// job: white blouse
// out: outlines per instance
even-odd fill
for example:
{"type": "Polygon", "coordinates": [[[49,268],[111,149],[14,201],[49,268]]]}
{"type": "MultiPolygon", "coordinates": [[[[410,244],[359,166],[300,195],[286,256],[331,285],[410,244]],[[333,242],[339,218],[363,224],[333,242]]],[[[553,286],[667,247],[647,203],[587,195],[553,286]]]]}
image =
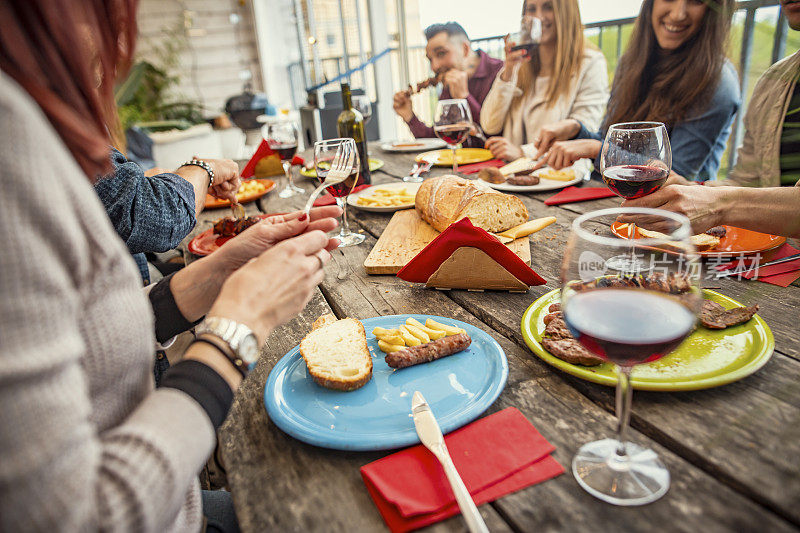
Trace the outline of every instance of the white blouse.
{"type": "Polygon", "coordinates": [[[570,118],[576,119],[591,131],[599,129],[609,96],[607,68],[605,58],[601,52],[587,48],[580,69],[567,94],[560,97],[551,107],[547,107],[546,96],[549,79],[540,77],[535,80],[533,89],[523,96],[523,92],[517,85],[519,65],[515,68],[510,81],[503,81],[500,76],[503,70],[497,76],[490,91],[482,105],[480,123],[487,135],[498,135],[502,130],[502,136],[521,148],[526,156],[533,156],[536,151],[532,143],[543,126],[562,120],[570,118]],[[515,98],[521,96],[522,103],[512,106],[515,98]]]}

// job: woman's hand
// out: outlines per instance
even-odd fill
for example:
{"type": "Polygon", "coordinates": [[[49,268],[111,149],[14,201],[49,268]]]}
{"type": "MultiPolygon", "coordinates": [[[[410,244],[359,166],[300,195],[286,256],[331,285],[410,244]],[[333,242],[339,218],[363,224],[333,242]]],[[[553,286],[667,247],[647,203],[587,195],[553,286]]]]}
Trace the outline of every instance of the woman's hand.
{"type": "MultiPolygon", "coordinates": [[[[207,314],[209,309],[217,298],[223,285],[230,276],[241,267],[283,241],[303,234],[327,232],[337,227],[337,222],[333,217],[341,215],[341,209],[335,206],[312,209],[310,219],[300,220],[302,212],[273,216],[249,228],[241,234],[230,240],[222,247],[208,257],[196,261],[174,274],[170,286],[177,305],[183,316],[190,321],[194,321],[207,314]]],[[[334,249],[339,245],[337,239],[327,239],[322,248],[327,251],[334,249]]]]}
{"type": "MultiPolygon", "coordinates": [[[[683,185],[668,185],[644,197],[626,200],[622,203],[622,207],[642,207],[662,209],[682,214],[688,217],[692,225],[692,230],[696,235],[720,224],[721,213],[724,209],[724,202],[720,201],[720,188],[713,188],[683,185]]],[[[645,216],[633,217],[628,215],[620,217],[619,221],[625,223],[633,223],[654,231],[667,232],[671,231],[666,222],[657,223],[645,216]]]]}
{"type": "Polygon", "coordinates": [[[235,202],[235,196],[241,184],[241,179],[239,175],[239,171],[238,164],[231,160],[227,159],[204,159],[212,168],[214,172],[214,185],[209,188],[208,192],[216,198],[235,202]]]}
{"type": "Polygon", "coordinates": [[[598,155],[602,142],[591,139],[586,140],[582,139],[581,140],[559,141],[554,143],[548,151],[544,153],[534,167],[534,171],[547,165],[554,169],[559,170],[572,165],[577,161],[583,158],[594,158],[598,155]]]}
{"type": "MultiPolygon", "coordinates": [[[[224,270],[232,272],[278,243],[301,234],[315,231],[330,232],[339,226],[336,217],[341,216],[342,210],[336,205],[323,207],[313,208],[308,219],[303,216],[303,212],[299,211],[283,215],[276,215],[266,218],[230,240],[210,257],[218,261],[224,270]]],[[[339,242],[335,239],[330,239],[324,248],[329,251],[337,247],[339,242]]]]}
{"type": "Polygon", "coordinates": [[[579,133],[581,125],[576,119],[567,119],[543,126],[540,130],[539,135],[532,141],[538,151],[534,159],[538,159],[551,148],[554,143],[558,141],[565,141],[573,139],[579,133]]]}
{"type": "Polygon", "coordinates": [[[525,50],[519,50],[513,51],[511,48],[517,44],[510,40],[510,35],[506,35],[504,39],[505,47],[505,60],[504,67],[499,74],[502,80],[507,82],[511,79],[514,70],[519,65],[527,60],[528,60],[525,50]]]}
{"type": "Polygon", "coordinates": [[[522,149],[503,137],[494,136],[488,139],[485,144],[485,148],[491,151],[494,157],[508,161],[513,161],[523,156],[522,149]]]}
{"type": "Polygon", "coordinates": [[[262,344],[273,329],[295,317],[305,306],[324,277],[323,267],[331,257],[326,248],[331,242],[323,231],[312,231],[302,235],[282,241],[252,260],[232,274],[223,285],[219,296],[210,309],[209,315],[224,317],[249,326],[262,344]]]}

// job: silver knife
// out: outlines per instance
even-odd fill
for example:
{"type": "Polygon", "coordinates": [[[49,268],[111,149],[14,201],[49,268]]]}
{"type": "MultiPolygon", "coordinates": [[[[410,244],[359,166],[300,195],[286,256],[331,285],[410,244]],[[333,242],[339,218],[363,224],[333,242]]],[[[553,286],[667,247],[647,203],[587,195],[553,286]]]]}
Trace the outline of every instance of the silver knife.
{"type": "Polygon", "coordinates": [[[733,268],[728,271],[716,272],[715,279],[743,274],[750,271],[762,268],[763,267],[789,262],[795,260],[800,259],[800,253],[798,253],[779,259],[771,261],[742,270],[737,270],[733,268]]]}
{"type": "Polygon", "coordinates": [[[417,390],[412,397],[412,414],[417,433],[423,445],[433,453],[442,465],[470,533],[485,533],[489,532],[473,500],[456,469],[451,459],[438,424],[429,406],[421,393],[417,390]]]}

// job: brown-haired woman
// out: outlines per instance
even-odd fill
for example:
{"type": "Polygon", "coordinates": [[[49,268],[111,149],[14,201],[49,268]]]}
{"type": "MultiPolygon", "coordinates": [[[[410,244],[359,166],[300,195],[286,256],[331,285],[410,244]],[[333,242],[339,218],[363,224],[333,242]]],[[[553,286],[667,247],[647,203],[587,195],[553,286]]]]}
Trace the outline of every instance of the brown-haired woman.
{"type": "Polygon", "coordinates": [[[545,155],[539,164],[562,168],[581,158],[598,158],[606,129],[614,123],[639,121],[656,121],[665,123],[669,132],[673,155],[673,171],[692,180],[708,180],[716,177],[734,116],[739,108],[741,99],[736,71],[725,55],[734,4],[734,0],[644,0],[631,39],[617,69],[608,106],[607,115],[599,133],[580,121],[566,120],[544,129],[535,143],[539,150],[536,156],[545,155]]]}
{"type": "Polygon", "coordinates": [[[582,24],[577,0],[526,0],[523,4],[523,17],[538,18],[541,22],[542,33],[537,55],[528,58],[523,50],[511,51],[514,44],[506,37],[506,60],[483,104],[480,121],[485,133],[492,135],[503,135],[489,138],[486,145],[495,157],[510,160],[526,155],[533,155],[535,149],[532,143],[543,126],[569,118],[595,128],[599,127],[608,94],[608,79],[605,58],[599,51],[589,48],[584,41],[582,24]]]}
{"type": "Polygon", "coordinates": [[[213,449],[216,429],[226,417],[234,392],[269,333],[302,309],[324,276],[322,269],[336,243],[324,234],[335,227],[339,208],[321,208],[309,218],[299,213],[278,217],[255,225],[211,255],[143,291],[134,262],[111,225],[90,183],[109,168],[107,124],[114,124],[113,78],[125,73],[136,42],[136,0],[90,0],[67,2],[29,0],[0,3],[0,156],[5,204],[0,213],[0,226],[9,228],[0,259],[0,484],[0,531],[93,531],[97,530],[200,531],[204,511],[211,530],[236,531],[237,525],[229,503],[200,492],[196,475],[213,449]],[[205,317],[204,331],[154,389],[152,372],[154,347],[205,317]],[[209,517],[211,500],[224,511],[209,517]]]}

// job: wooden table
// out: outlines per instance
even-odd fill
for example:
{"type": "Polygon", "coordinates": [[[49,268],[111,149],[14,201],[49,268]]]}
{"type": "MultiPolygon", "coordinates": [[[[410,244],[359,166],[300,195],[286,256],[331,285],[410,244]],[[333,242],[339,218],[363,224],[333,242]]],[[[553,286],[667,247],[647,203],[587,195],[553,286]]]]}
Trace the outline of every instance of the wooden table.
{"type": "MultiPolygon", "coordinates": [[[[391,216],[351,210],[353,228],[367,235],[364,244],[335,251],[323,284],[302,314],[270,335],[261,360],[240,389],[220,436],[240,525],[243,531],[381,531],[387,529],[365,488],[358,468],[391,452],[362,453],[333,451],[307,445],[285,434],[269,421],[263,403],[263,390],[270,368],[302,339],[318,315],[328,312],[359,318],[414,312],[447,316],[473,324],[492,335],[506,351],[510,371],[506,389],[486,414],[511,406],[517,407],[557,449],[553,455],[568,471],[557,478],[507,496],[480,508],[491,531],[790,531],[800,527],[800,283],[785,289],[764,283],[727,279],[716,282],[721,292],[746,304],[760,303],[761,313],[775,335],[776,351],[769,363],[755,375],[728,386],[696,392],[660,393],[636,391],[629,438],[655,450],[670,470],[672,481],[668,494],[656,503],[634,509],[607,505],[582,490],[569,471],[572,457],[584,442],[614,435],[614,389],[576,379],[548,366],[528,350],[519,331],[522,313],[536,298],[558,286],[558,269],[571,222],[580,213],[620,204],[614,198],[547,208],[542,201],[553,193],[521,195],[533,218],[554,214],[558,221],[532,238],[532,267],[549,282],[524,294],[427,290],[390,276],[366,276],[361,265],[391,216]]],[[[381,171],[373,173],[373,183],[389,182],[411,169],[412,156],[387,154],[372,145],[370,154],[387,162],[381,171]]],[[[283,182],[257,205],[264,213],[300,208],[305,197],[282,200],[276,195],[283,182]]],[[[460,515],[430,527],[433,531],[466,530],[460,515]]],[[[312,183],[300,177],[300,182],[310,191],[312,183]]],[[[446,169],[436,169],[431,175],[446,173],[446,169]]],[[[217,219],[221,211],[204,216],[217,219]]]]}

